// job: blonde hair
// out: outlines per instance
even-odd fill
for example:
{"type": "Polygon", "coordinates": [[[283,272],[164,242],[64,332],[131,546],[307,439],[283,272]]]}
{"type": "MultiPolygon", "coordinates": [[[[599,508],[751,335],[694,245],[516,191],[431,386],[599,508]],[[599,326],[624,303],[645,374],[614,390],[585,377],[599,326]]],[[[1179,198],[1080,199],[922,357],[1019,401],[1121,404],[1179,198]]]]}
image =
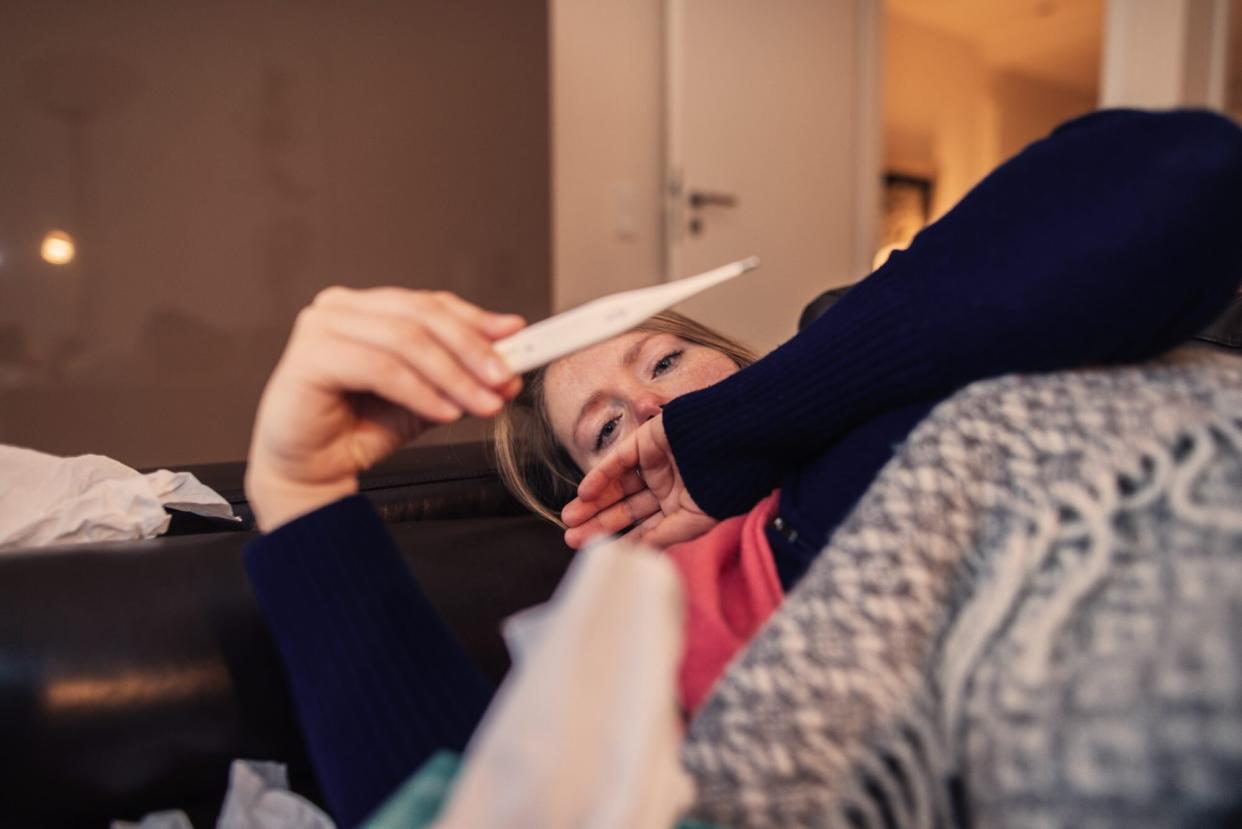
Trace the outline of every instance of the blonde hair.
{"type": "MultiPolygon", "coordinates": [[[[532,511],[551,522],[564,527],[559,517],[560,508],[573,498],[583,474],[564,448],[556,440],[546,408],[545,391],[546,367],[526,373],[522,391],[495,417],[493,437],[498,470],[505,485],[516,498],[532,511]]],[[[688,342],[713,349],[727,356],[741,369],[756,361],[757,355],[748,347],[679,313],[670,311],[658,314],[637,328],[641,331],[672,334],[688,342]]]]}

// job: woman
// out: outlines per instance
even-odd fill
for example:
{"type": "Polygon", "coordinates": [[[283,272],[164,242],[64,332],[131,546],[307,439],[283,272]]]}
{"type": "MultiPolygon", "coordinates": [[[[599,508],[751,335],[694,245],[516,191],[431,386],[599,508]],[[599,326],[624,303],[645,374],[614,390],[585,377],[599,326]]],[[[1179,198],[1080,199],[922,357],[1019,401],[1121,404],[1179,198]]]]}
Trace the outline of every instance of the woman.
{"type": "MultiPolygon", "coordinates": [[[[1239,215],[1232,201],[1242,185],[1242,139],[1236,126],[1211,114],[1113,112],[1093,115],[1067,125],[994,172],[949,213],[804,332],[747,369],[746,356],[696,329],[655,324],[567,358],[530,378],[514,407],[541,424],[528,434],[503,417],[499,443],[519,495],[545,514],[557,512],[584,471],[576,498],[563,508],[568,542],[578,547],[594,534],[636,524],[644,539],[683,554],[697,544],[737,543],[758,567],[742,590],[767,596],[742,627],[754,630],[785,588],[793,585],[897,444],[935,403],[973,380],[1004,373],[1143,359],[1173,346],[1212,319],[1242,277],[1239,215]],[[534,445],[554,471],[550,484],[521,477],[523,447],[534,445]]],[[[492,417],[523,388],[495,358],[490,343],[521,328],[521,319],[482,311],[452,296],[385,289],[358,292],[327,290],[301,316],[259,408],[246,483],[263,536],[247,549],[247,568],[283,658],[315,766],[333,812],[346,825],[360,820],[437,747],[462,748],[491,693],[420,594],[383,527],[356,492],[358,473],[434,424],[469,414],[492,417]]]]}

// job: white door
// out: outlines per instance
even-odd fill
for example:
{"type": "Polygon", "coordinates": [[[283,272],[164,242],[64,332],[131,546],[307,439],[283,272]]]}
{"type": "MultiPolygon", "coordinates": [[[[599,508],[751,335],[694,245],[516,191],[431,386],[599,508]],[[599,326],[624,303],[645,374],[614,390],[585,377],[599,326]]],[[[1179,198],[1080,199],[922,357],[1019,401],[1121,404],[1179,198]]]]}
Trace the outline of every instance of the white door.
{"type": "Polygon", "coordinates": [[[826,288],[853,282],[867,274],[872,257],[880,172],[880,3],[872,0],[666,0],[666,131],[667,189],[666,278],[681,278],[754,253],[762,259],[762,268],[685,304],[678,309],[765,350],[792,336],[802,306],[826,288]]]}

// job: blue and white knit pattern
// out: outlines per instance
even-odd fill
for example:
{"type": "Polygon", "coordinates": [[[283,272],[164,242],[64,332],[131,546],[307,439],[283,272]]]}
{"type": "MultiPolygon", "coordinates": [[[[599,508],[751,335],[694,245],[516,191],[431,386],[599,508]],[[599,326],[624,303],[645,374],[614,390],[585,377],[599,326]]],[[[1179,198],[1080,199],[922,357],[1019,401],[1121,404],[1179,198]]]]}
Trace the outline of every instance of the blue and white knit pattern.
{"type": "Polygon", "coordinates": [[[1006,377],[974,384],[938,406],[900,448],[784,605],[732,665],[691,727],[682,758],[700,788],[695,815],[731,826],[1120,826],[1225,824],[1242,816],[1242,359],[1188,347],[1143,366],[1006,377]]]}

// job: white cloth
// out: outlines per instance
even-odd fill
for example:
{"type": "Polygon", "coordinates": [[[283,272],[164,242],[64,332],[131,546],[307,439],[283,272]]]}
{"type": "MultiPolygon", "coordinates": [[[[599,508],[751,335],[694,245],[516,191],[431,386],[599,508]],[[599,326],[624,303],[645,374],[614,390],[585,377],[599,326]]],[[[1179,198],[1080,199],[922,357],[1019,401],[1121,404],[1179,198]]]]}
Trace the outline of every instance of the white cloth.
{"type": "Polygon", "coordinates": [[[0,444],[0,550],[67,543],[152,538],[167,530],[170,520],[164,505],[205,516],[234,518],[231,507],[224,499],[189,473],[160,470],[145,475],[113,459],[93,454],[63,458],[23,448],[0,444]]]}
{"type": "Polygon", "coordinates": [[[671,827],[693,800],[693,784],[678,762],[682,730],[676,703],[676,677],[683,646],[683,594],[673,565],[660,554],[618,540],[580,553],[550,603],[511,619],[506,634],[516,662],[468,748],[460,773],[436,829],[499,827],[626,829],[630,827],[671,827]]]}

